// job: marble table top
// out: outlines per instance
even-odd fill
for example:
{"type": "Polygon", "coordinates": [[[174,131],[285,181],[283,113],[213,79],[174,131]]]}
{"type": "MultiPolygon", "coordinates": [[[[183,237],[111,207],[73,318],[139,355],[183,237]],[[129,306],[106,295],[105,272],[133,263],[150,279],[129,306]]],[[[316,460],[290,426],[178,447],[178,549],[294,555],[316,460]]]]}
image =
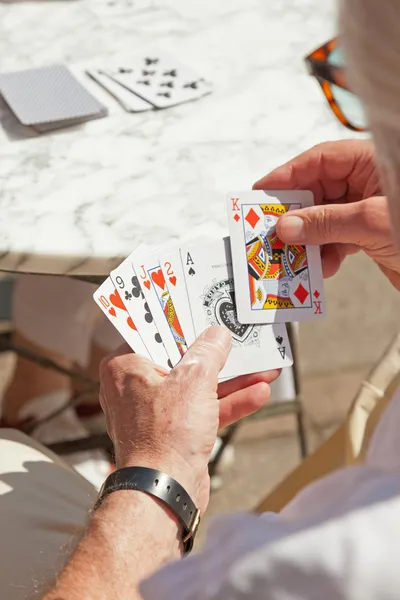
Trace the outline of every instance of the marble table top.
{"type": "Polygon", "coordinates": [[[141,242],[158,245],[200,226],[206,232],[225,232],[225,191],[249,189],[256,179],[297,153],[320,141],[352,136],[332,116],[316,81],[307,75],[302,57],[336,33],[335,3],[330,0],[144,0],[93,0],[35,1],[3,0],[0,4],[0,52],[2,71],[62,62],[82,74],[85,67],[124,66],[136,55],[165,51],[184,61],[215,82],[214,92],[201,100],[165,110],[130,115],[86,77],[86,86],[110,108],[109,117],[43,136],[18,125],[3,103],[0,107],[0,269],[20,272],[89,275],[105,275],[141,242]]]}

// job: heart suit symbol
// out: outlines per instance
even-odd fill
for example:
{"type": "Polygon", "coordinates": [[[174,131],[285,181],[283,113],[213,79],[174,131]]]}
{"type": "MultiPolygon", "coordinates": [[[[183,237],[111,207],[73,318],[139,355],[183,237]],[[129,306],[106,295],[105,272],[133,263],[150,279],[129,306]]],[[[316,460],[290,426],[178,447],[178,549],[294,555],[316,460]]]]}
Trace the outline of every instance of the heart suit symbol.
{"type": "Polygon", "coordinates": [[[128,317],[127,321],[127,325],[132,329],[136,331],[136,328],[134,323],[131,317],[128,317]]]}
{"type": "MultiPolygon", "coordinates": [[[[117,290],[114,290],[114,293],[110,294],[109,299],[110,301],[114,306],[123,310],[126,310],[125,306],[117,290]]],[[[115,310],[114,312],[114,317],[115,315],[115,310]]]]}
{"type": "Polygon", "coordinates": [[[161,269],[158,270],[151,273],[151,277],[154,283],[163,290],[164,290],[165,286],[165,280],[161,269]]]}

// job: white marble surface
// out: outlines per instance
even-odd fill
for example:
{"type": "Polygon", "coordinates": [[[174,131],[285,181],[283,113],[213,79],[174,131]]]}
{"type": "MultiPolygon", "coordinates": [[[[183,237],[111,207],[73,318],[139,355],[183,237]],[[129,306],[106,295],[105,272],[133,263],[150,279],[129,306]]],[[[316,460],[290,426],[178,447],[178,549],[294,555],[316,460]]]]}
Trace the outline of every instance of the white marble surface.
{"type": "Polygon", "coordinates": [[[85,66],[125,65],[137,54],[166,50],[199,70],[215,83],[214,93],[198,101],[162,111],[128,114],[87,79],[86,84],[110,109],[110,117],[48,135],[37,136],[14,123],[5,107],[0,105],[0,259],[0,269],[41,273],[106,274],[141,241],[156,245],[179,236],[198,224],[210,230],[225,230],[224,192],[234,189],[249,189],[254,181],[275,166],[317,142],[351,136],[332,116],[317,84],[304,70],[303,56],[335,33],[335,12],[332,0],[110,0],[106,0],[24,1],[2,0],[0,7],[0,51],[2,71],[63,61],[81,72],[85,66]]]}

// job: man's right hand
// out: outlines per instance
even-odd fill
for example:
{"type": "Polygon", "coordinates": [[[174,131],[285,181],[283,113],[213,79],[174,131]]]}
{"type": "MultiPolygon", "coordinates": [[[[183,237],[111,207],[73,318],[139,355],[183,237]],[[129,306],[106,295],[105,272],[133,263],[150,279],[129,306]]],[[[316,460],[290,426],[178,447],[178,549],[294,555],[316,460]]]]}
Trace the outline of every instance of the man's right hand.
{"type": "Polygon", "coordinates": [[[322,261],[324,277],[331,277],[336,273],[346,256],[362,250],[375,261],[394,286],[400,290],[400,252],[393,239],[387,200],[382,194],[373,144],[366,140],[343,140],[343,141],[323,143],[314,147],[273,171],[255,183],[252,189],[308,189],[313,192],[316,206],[291,212],[280,219],[277,226],[277,232],[282,241],[288,243],[315,244],[322,246],[322,261]]]}

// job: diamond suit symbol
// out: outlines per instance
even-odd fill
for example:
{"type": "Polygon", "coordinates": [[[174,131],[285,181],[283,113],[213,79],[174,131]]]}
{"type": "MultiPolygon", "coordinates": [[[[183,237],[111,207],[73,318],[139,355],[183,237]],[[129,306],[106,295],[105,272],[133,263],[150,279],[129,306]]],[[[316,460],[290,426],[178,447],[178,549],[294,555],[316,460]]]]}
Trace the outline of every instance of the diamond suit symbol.
{"type": "Polygon", "coordinates": [[[246,221],[250,224],[252,228],[254,228],[260,219],[260,218],[255,211],[254,211],[252,207],[248,212],[245,218],[246,221]]]}
{"type": "Polygon", "coordinates": [[[320,296],[320,292],[319,294],[318,290],[315,290],[313,294],[316,299],[318,299],[320,296]]]}
{"type": "Polygon", "coordinates": [[[302,284],[299,284],[294,293],[294,294],[300,302],[302,304],[304,304],[305,301],[309,295],[309,292],[304,288],[302,284]]]}
{"type": "Polygon", "coordinates": [[[240,216],[236,213],[233,218],[234,218],[234,219],[237,223],[240,219],[240,216]]]}

